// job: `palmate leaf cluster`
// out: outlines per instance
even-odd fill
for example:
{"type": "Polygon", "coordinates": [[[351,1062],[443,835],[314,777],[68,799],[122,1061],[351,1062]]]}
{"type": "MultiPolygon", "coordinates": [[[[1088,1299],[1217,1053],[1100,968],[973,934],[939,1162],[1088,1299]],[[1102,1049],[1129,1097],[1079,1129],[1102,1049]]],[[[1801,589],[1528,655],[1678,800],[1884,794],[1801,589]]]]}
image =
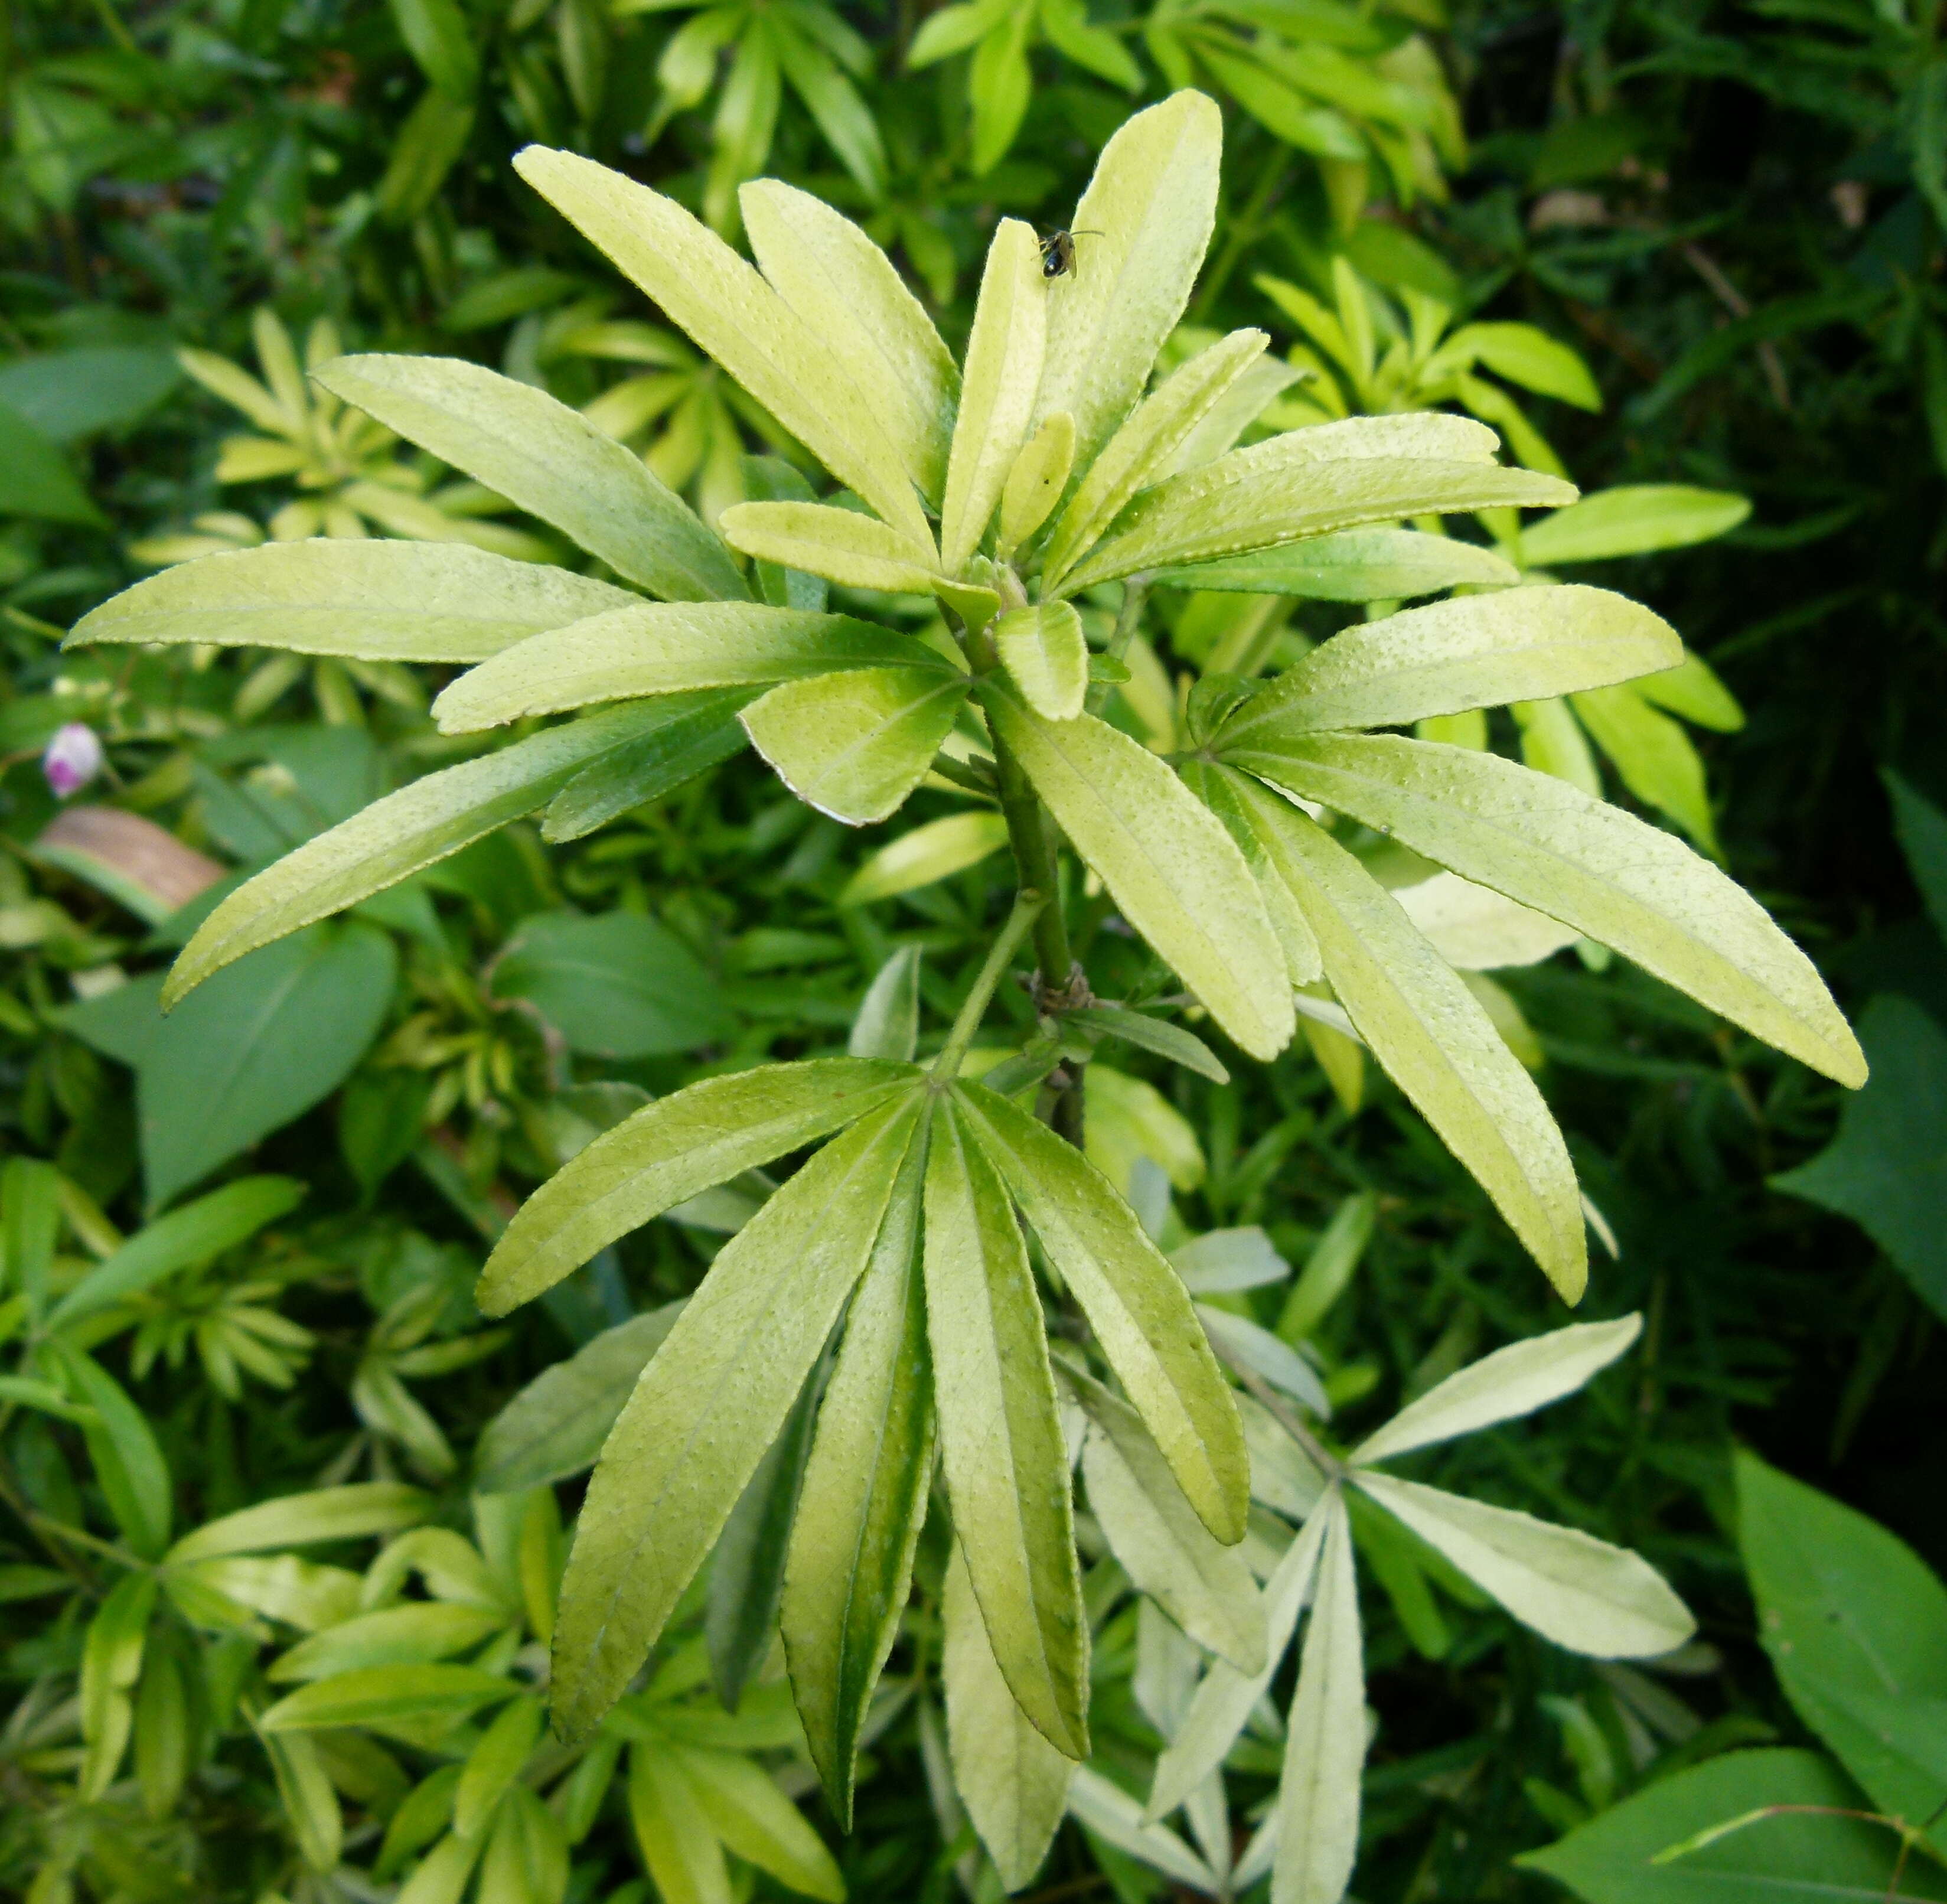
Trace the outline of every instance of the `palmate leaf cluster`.
{"type": "MultiPolygon", "coordinates": [[[[715,533],[633,452],[544,392],[460,360],[357,355],[316,367],[318,385],[585,550],[613,580],[449,543],[308,540],[205,557],[144,582],[81,622],[77,642],[193,643],[462,667],[432,711],[455,736],[570,714],[378,800],[231,892],[196,931],[164,992],[178,1001],[228,964],[538,811],[549,838],[575,839],[751,744],[803,802],[850,825],[882,819],[942,775],[1002,824],[1021,894],[939,1058],[919,1067],[907,1017],[852,1056],[732,1073],[647,1105],[580,1151],[520,1211],[487,1265],[479,1300],[495,1316],[540,1295],[625,1234],[750,1170],[822,1144],[738,1231],[641,1368],[601,1451],[550,1626],[549,1704],[562,1741],[582,1746],[618,1706],[734,1515],[763,1499],[790,1680],[811,1757],[841,1818],[877,1682],[905,1602],[936,1454],[953,1528],[943,1591],[949,1737],[963,1797],[1004,1878],[1031,1876],[1089,1745],[1090,1615],[1078,1558],[1065,1408],[1090,1423],[1081,1460],[1091,1503],[1128,1574],[1239,1673],[1275,1666],[1240,1550],[1258,1455],[1181,1279],[1107,1180],[1023,1104],[1097,1006],[1064,953],[1063,841],[1219,1031],[1252,1058],[1273,1058],[1321,1001],[1395,1079],[1571,1301],[1586,1277],[1583,1200],[1554,1120],[1479,999],[1360,856],[1375,836],[1617,952],[1819,1070],[1857,1084],[1863,1060],[1809,961],[1708,861],[1574,785],[1480,751],[1382,731],[1602,690],[1683,664],[1671,630],[1626,598],[1580,585],[1524,586],[1503,557],[1404,521],[1573,503],[1559,475],[1502,465],[1484,423],[1419,411],[1312,424],[1234,447],[1254,412],[1222,405],[1268,340],[1239,330],[1150,382],[1210,241],[1220,157],[1215,107],[1188,91],[1135,116],[1109,144],[1072,223],[1097,235],[1080,270],[1050,278],[1032,229],[1001,221],[960,364],[863,232],[809,194],[763,181],[741,194],[755,268],[670,200],[571,153],[530,149],[518,167],[841,487],[726,508],[715,533]],[[1182,586],[1248,562],[1332,571],[1351,601],[1467,593],[1356,624],[1271,680],[1209,673],[1183,707],[1180,751],[1166,760],[1100,716],[1151,576],[1182,586]],[[961,1070],[992,990],[1031,933],[1047,1035],[981,1084],[961,1070]],[[1052,1356],[1036,1266],[1094,1363],[1052,1356]],[[1082,616],[1102,590],[1128,625],[1097,653],[1082,616]],[[760,1476],[773,1444],[805,1450],[775,1485],[760,1476]]],[[[1426,1396],[1289,1512],[1305,1522],[1267,1584],[1289,1632],[1312,1594],[1276,1833],[1274,1895],[1326,1904],[1350,1872],[1348,1793],[1364,1748],[1348,1485],[1551,1639],[1601,1654],[1667,1651],[1689,1622],[1658,1577],[1616,1550],[1367,1472],[1367,1463],[1562,1394],[1627,1342],[1614,1329],[1521,1345],[1426,1396]]],[[[450,1459],[397,1378],[438,1370],[405,1336],[362,1376],[361,1413],[432,1475],[450,1459]]],[[[644,1773],[638,1835],[679,1829],[686,1787],[644,1773]]],[[[537,1746],[525,1693],[473,1750],[513,1763],[537,1746]]],[[[471,1810],[445,1861],[494,1856],[503,1828],[471,1810]]],[[[508,1859],[554,1858],[532,1821],[506,1824],[508,1859]]],[[[1147,1042],[1211,1074],[1208,1048],[1158,1025],[1147,1042]]],[[[1083,1781],[1079,1815],[1114,1803],[1083,1781]]]]}

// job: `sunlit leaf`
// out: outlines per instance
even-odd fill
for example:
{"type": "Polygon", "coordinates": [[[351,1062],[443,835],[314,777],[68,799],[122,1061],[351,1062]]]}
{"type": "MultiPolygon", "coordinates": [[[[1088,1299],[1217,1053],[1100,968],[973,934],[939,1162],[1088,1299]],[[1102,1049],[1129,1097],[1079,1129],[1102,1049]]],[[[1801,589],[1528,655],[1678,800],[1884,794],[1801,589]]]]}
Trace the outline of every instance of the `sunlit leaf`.
{"type": "Polygon", "coordinates": [[[1360,1470],[1355,1484],[1528,1627],[1566,1649],[1599,1658],[1654,1657],[1683,1644],[1695,1630],[1695,1622],[1661,1575],[1637,1556],[1580,1531],[1369,1470],[1360,1470]]]}
{"type": "Polygon", "coordinates": [[[1076,1760],[1086,1757],[1088,1633],[1074,1551],[1069,1465],[1057,1414],[1040,1304],[1019,1228],[998,1174],[952,1107],[941,1104],[933,1116],[925,1187],[924,1267],[942,1454],[955,1527],[999,1671],[1022,1711],[1051,1745],[1076,1760]]]}
{"type": "Polygon", "coordinates": [[[76,623],[67,642],[184,642],[265,647],[373,660],[469,663],[481,660],[528,636],[635,602],[627,591],[546,565],[517,562],[457,543],[316,539],[218,554],[167,568],[112,598],[76,623]]]}
{"type": "Polygon", "coordinates": [[[741,599],[748,592],[726,550],[693,512],[630,452],[543,391],[460,359],[395,355],[343,357],[313,373],[327,389],[564,533],[619,573],[667,599],[741,599]]]}
{"type": "Polygon", "coordinates": [[[1558,780],[1485,754],[1386,736],[1318,735],[1252,752],[1246,763],[1294,791],[1352,816],[1470,879],[1574,927],[1809,1065],[1851,1086],[1864,1082],[1866,1068],[1856,1041],[1811,962],[1741,887],[1670,836],[1558,780]]]}
{"type": "Polygon", "coordinates": [[[815,1156],[726,1245],[643,1375],[605,1444],[581,1512],[558,1608],[553,1700],[557,1728],[569,1738],[585,1736],[639,1667],[781,1426],[853,1286],[864,1271],[919,1113],[914,1102],[902,1099],[871,1113],[815,1156]]]}

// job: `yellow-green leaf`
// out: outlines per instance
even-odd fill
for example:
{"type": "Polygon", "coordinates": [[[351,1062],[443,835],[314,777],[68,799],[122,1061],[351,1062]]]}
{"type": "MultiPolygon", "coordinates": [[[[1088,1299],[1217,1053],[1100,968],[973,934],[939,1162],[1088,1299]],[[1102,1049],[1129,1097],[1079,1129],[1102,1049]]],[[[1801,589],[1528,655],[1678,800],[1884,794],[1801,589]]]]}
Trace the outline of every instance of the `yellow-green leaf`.
{"type": "Polygon", "coordinates": [[[1272,1882],[1273,1904],[1338,1904],[1350,1879],[1359,1843],[1360,1772],[1365,1754],[1366,1729],[1363,1648],[1348,1519],[1342,1498],[1335,1488],[1318,1511],[1326,1522],[1310,1621],[1302,1652],[1299,1681],[1289,1717],[1278,1798],[1278,1847],[1272,1882]]]}
{"type": "Polygon", "coordinates": [[[221,553],[169,568],[122,592],[77,622],[66,644],[178,642],[265,647],[364,659],[450,663],[478,661],[529,636],[635,602],[628,592],[556,567],[513,561],[459,543],[324,538],[221,553]]]}
{"type": "Polygon", "coordinates": [[[1614,766],[1627,789],[1639,800],[1673,819],[1705,851],[1721,859],[1703,762],[1682,725],[1654,707],[1633,683],[1574,693],[1571,704],[1592,739],[1614,766]]]}
{"type": "Polygon", "coordinates": [[[1431,717],[1599,687],[1675,664],[1682,655],[1679,639],[1662,619],[1628,598],[1605,590],[1574,585],[1507,590],[1434,604],[1352,627],[1316,649],[1232,714],[1211,738],[1211,751],[1227,758],[1234,741],[1247,748],[1264,735],[1401,726],[1431,717]]]}
{"type": "Polygon", "coordinates": [[[975,1594],[963,1545],[956,1540],[946,1574],[942,1615],[945,1630],[943,1664],[949,1750],[955,1785],[1008,1890],[1018,1890],[1030,1882],[1043,1862],[1063,1813],[1075,1762],[1048,1741],[1022,1713],[1000,1670],[975,1594]]]}
{"type": "Polygon", "coordinates": [[[1013,751],[1076,850],[1102,878],[1124,917],[1178,972],[1224,1030],[1251,1055],[1268,1060],[1289,1042],[1295,1026],[1283,958],[1245,861],[1220,822],[1189,794],[1164,763],[1138,742],[1089,715],[1057,723],[1044,720],[996,683],[989,682],[983,700],[997,734],[1013,751]]]}
{"type": "Polygon", "coordinates": [[[1355,1484],[1524,1624],[1568,1649],[1599,1658],[1655,1657],[1681,1645],[1694,1635],[1696,1623],[1667,1583],[1641,1557],[1580,1531],[1364,1469],[1354,1477],[1355,1484]]]}
{"type": "Polygon", "coordinates": [[[1041,1308],[1019,1227],[995,1169],[946,1101],[936,1107],[927,1169],[923,1260],[941,1446],[953,1519],[998,1667],[1016,1703],[1048,1743],[1073,1759],[1086,1757],[1089,1636],[1073,1544],[1069,1469],[1057,1409],[1041,1308]]]}
{"type": "Polygon", "coordinates": [[[735,548],[760,560],[823,577],[847,587],[897,593],[929,593],[941,579],[933,565],[930,548],[919,549],[896,529],[855,511],[822,504],[789,501],[738,503],[726,510],[720,520],[723,534],[735,548]]]}
{"type": "Polygon", "coordinates": [[[1373,1054],[1490,1197],[1567,1301],[1578,1299],[1586,1278],[1586,1253],[1580,1194],[1564,1141],[1537,1088],[1463,983],[1413,926],[1399,906],[1352,855],[1297,809],[1262,802],[1259,810],[1282,836],[1283,861],[1294,875],[1293,892],[1319,943],[1326,977],[1373,1054]]]}
{"type": "Polygon", "coordinates": [[[1250,869],[1284,958],[1287,977],[1294,987],[1314,984],[1323,971],[1317,940],[1293,893],[1298,872],[1288,863],[1280,817],[1259,811],[1261,803],[1271,797],[1248,778],[1210,762],[1192,759],[1179,769],[1185,783],[1225,825],[1250,869]]]}
{"type": "Polygon", "coordinates": [[[1384,736],[1332,735],[1297,738],[1252,765],[1297,792],[1389,832],[1416,852],[1611,946],[1766,1042],[1849,1087],[1864,1082],[1866,1066],[1856,1042],[1811,962],[1740,887],[1674,837],[1557,779],[1486,754],[1384,736]]]}
{"type": "Polygon", "coordinates": [[[1011,611],[995,620],[989,631],[1001,660],[1029,707],[1051,721],[1070,721],[1083,712],[1088,684],[1088,649],[1079,614],[1069,602],[1054,602],[1011,611]]]}
{"type": "Polygon", "coordinates": [[[927,667],[883,667],[823,674],[775,687],[745,709],[741,718],[754,744],[791,790],[806,803],[850,825],[884,820],[898,808],[928,771],[969,689],[965,676],[938,664],[927,667]]]}
{"type": "Polygon", "coordinates": [[[1248,1508],[1249,1460],[1230,1392],[1196,1317],[1182,1280],[1099,1171],[1048,1127],[995,1093],[970,1083],[955,1090],[968,1128],[996,1168],[1088,1322],[1099,1348],[1144,1422],[1199,1518],[1218,1541],[1232,1544],[1242,1537],[1248,1508]]]}
{"type": "Polygon", "coordinates": [[[641,603],[528,639],[471,670],[446,689],[433,704],[435,717],[446,732],[466,732],[604,701],[741,686],[755,687],[843,668],[901,664],[938,666],[938,658],[908,635],[850,618],[756,603],[641,603]]]}
{"type": "Polygon", "coordinates": [[[1235,331],[1181,365],[1127,416],[1083,474],[1049,542],[1044,570],[1050,586],[1091,545],[1139,490],[1155,481],[1174,452],[1267,345],[1269,336],[1260,330],[1235,331]]]}
{"type": "Polygon", "coordinates": [[[748,1756],[729,1751],[689,1748],[680,1751],[683,1766],[704,1817],[729,1850],[772,1876],[794,1892],[835,1904],[841,1904],[847,1890],[836,1864],[816,1832],[764,1769],[748,1756]]]}
{"type": "Polygon", "coordinates": [[[538,1295],[620,1237],[706,1189],[827,1135],[874,1110],[915,1079],[912,1067],[880,1060],[836,1058],[769,1066],[704,1080],[643,1108],[591,1143],[532,1194],[509,1224],[483,1269],[476,1296],[484,1314],[497,1317],[538,1295]]]}
{"type": "Polygon", "coordinates": [[[1118,519],[1115,531],[1063,578],[1065,595],[1141,570],[1189,565],[1406,516],[1505,506],[1549,506],[1574,500],[1573,488],[1552,476],[1496,464],[1481,453],[1482,440],[1491,447],[1494,434],[1463,418],[1415,415],[1359,419],[1286,433],[1171,478],[1136,498],[1118,519]]]}
{"type": "Polygon", "coordinates": [[[627,1685],[657,1638],[788,1414],[870,1254],[921,1113],[910,1094],[870,1113],[803,1167],[724,1247],[642,1377],[610,1436],[588,1490],[561,1592],[554,1646],[556,1724],[565,1738],[583,1738],[627,1685]]]}
{"type": "Polygon", "coordinates": [[[429,1719],[458,1718],[513,1697],[522,1690],[520,1681],[471,1665],[392,1664],[351,1670],[305,1686],[273,1704],[258,1723],[265,1732],[305,1730],[343,1726],[387,1726],[429,1719]]]}
{"type": "Polygon", "coordinates": [[[243,955],[382,890],[547,803],[582,772],[629,748],[686,710],[689,704],[673,701],[610,710],[532,736],[497,752],[426,776],[306,842],[227,896],[200,925],[172,970],[162,994],[166,1010],[207,978],[243,955]]]}
{"type": "Polygon", "coordinates": [[[1267,1665],[1265,1614],[1249,1569],[1237,1547],[1221,1545],[1203,1524],[1136,1410],[1099,1384],[1078,1376],[1073,1385],[1092,1423],[1082,1447],[1082,1471],[1091,1506],[1115,1556],[1138,1590],[1152,1598],[1187,1635],[1243,1673],[1256,1673],[1267,1665]]]}
{"type": "Polygon", "coordinates": [[[959,575],[983,534],[1027,435],[1043,368],[1049,296],[1042,271],[1039,243],[1031,225],[1004,218],[996,228],[987,257],[966,354],[964,376],[948,468],[940,540],[943,566],[948,574],[959,575]]]}
{"type": "Polygon", "coordinates": [[[1520,571],[1494,550],[1450,537],[1390,527],[1345,531],[1244,556],[1157,571],[1156,580],[1188,590],[1293,595],[1308,599],[1358,602],[1410,599],[1463,585],[1506,587],[1520,580],[1520,571]]]}
{"type": "Polygon", "coordinates": [[[1066,485],[1072,468],[1074,450],[1074,420],[1065,412],[1057,412],[1045,418],[1016,458],[1002,489],[997,554],[1004,561],[1040,529],[1066,485]]]}
{"type": "Polygon", "coordinates": [[[1063,410],[1076,419],[1077,466],[1085,469],[1141,395],[1160,348],[1182,315],[1213,230],[1222,138],[1221,116],[1214,101],[1199,91],[1181,91],[1128,119],[1106,145],[1071,221],[1074,231],[1100,234],[1079,240],[1077,269],[1056,281],[1051,293],[1047,361],[1035,407],[1035,419],[1063,410]]]}
{"type": "Polygon", "coordinates": [[[1750,499],[1738,494],[1679,485],[1627,485],[1599,492],[1522,528],[1520,543],[1521,558],[1531,567],[1552,567],[1687,546],[1723,534],[1741,523],[1751,512],[1750,499]]]}
{"type": "Polygon", "coordinates": [[[937,503],[942,491],[958,389],[958,372],[933,324],[884,252],[856,224],[816,197],[772,178],[744,184],[738,193],[746,231],[760,268],[792,309],[838,358],[875,412],[914,483],[928,500],[937,503]]]}
{"type": "Polygon", "coordinates": [[[959,813],[924,824],[879,849],[862,864],[839,896],[838,904],[848,906],[866,904],[932,884],[980,862],[1007,844],[1008,836],[1005,818],[997,812],[982,810],[959,813]]]}
{"type": "Polygon", "coordinates": [[[313,374],[326,389],[555,528],[630,580],[669,600],[744,599],[748,591],[720,539],[632,453],[545,392],[460,359],[373,354],[340,358],[313,374]]]}
{"type": "Polygon", "coordinates": [[[515,156],[515,168],[831,471],[921,549],[932,549],[931,533],[901,458],[839,356],[755,269],[673,200],[576,154],[531,145],[515,156]]]}
{"type": "Polygon", "coordinates": [[[850,1828],[855,1758],[862,1726],[904,1608],[933,1460],[935,1441],[918,1244],[924,1148],[916,1144],[890,1203],[868,1268],[850,1306],[838,1360],[822,1402],[787,1560],[779,1621],[796,1703],[811,1754],[839,1822],[850,1828]]]}

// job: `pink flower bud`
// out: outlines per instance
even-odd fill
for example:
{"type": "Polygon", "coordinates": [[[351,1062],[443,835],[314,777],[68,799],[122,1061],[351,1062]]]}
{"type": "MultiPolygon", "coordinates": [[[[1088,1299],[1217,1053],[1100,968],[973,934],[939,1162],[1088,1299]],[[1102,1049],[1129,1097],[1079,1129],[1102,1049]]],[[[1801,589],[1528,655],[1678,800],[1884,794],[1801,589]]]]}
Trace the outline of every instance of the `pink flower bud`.
{"type": "Polygon", "coordinates": [[[59,798],[67,799],[94,781],[102,770],[105,759],[101,742],[92,728],[82,723],[69,723],[61,726],[52,737],[42,757],[42,769],[50,786],[59,798]]]}

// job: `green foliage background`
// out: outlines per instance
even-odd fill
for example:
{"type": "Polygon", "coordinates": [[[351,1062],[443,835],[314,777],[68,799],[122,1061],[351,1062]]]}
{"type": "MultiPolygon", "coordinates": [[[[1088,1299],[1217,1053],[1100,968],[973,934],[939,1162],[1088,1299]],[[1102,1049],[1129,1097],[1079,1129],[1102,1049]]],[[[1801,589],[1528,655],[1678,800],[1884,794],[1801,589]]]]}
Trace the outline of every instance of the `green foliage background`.
{"type": "MultiPolygon", "coordinates": [[[[1619,1260],[1597,1259],[1591,1308],[1643,1311],[1642,1348],[1586,1398],[1441,1457],[1445,1483],[1636,1547],[1697,1611],[1715,1660],[1668,1684],[1704,1723],[1649,1738],[1597,1668],[1448,1593],[1410,1566],[1364,1608],[1377,1731],[1356,1893],[1369,1899],[1656,1896],[1563,1852],[1513,1862],[1680,1768],[1736,1746],[1840,1744],[1760,1647],[1752,1580],[1765,1596],[1747,1513],[1740,1549],[1741,1444],[1947,1563],[1947,79],[1939,20],[1921,2],[1621,0],[1617,5],[631,7],[28,2],[9,11],[0,169],[0,1141],[63,1173],[55,1275],[247,1171],[265,1213],[137,1299],[104,1355],[155,1430],[178,1533],[255,1503],[320,1485],[404,1480],[453,1527],[481,1428],[523,1384],[599,1330],[688,1291],[733,1220],[653,1224],[563,1286],[545,1320],[483,1331],[468,1296],[485,1243],[631,1088],[660,1094],[708,1070],[840,1048],[873,977],[902,946],[924,949],[922,1003],[936,1030],[986,937],[993,862],[890,899],[848,903],[869,853],[902,830],[856,835],[784,795],[744,757],[566,847],[520,828],[216,982],[150,1029],[144,1005],[212,900],[179,911],[169,882],[202,875],[75,830],[85,803],[145,816],[226,873],[260,864],[429,766],[458,757],[425,717],[430,670],[76,650],[61,633],[147,568],[197,550],[319,530],[463,537],[503,553],[555,545],[401,447],[348,434],[255,450],[223,399],[221,359],[254,355],[277,394],[283,332],[320,359],[354,348],[475,357],[589,406],[710,515],[746,491],[745,454],[789,450],[515,177],[507,160],[529,140],[571,146],[657,184],[720,228],[764,172],[806,185],[856,217],[904,265],[957,351],[998,213],[1056,224],[1132,105],[1183,82],[1209,87],[1225,109],[1225,206],[1190,320],[1302,342],[1265,276],[1329,301],[1335,260],[1469,317],[1539,327],[1593,370],[1599,410],[1522,395],[1529,415],[1583,489],[1674,481],[1752,499],[1741,525],[1702,544],[1576,571],[1648,601],[1716,670],[1749,717],[1698,740],[1732,872],[1814,953],[1863,1036],[1875,1076],[1856,1101],[1621,965],[1571,954],[1503,976],[1619,1260]],[[107,743],[109,776],[54,833],[41,750],[64,722],[107,743]]],[[[1347,1419],[1374,1419],[1477,1354],[1566,1320],[1485,1200],[1382,1079],[1350,1113],[1302,1045],[1227,1085],[1127,1048],[1116,1068],[1153,1083],[1177,1116],[1104,1110],[1101,1142],[1117,1134],[1172,1175],[1191,1231],[1258,1223],[1302,1266],[1369,1198],[1376,1221],[1315,1340],[1347,1419]]],[[[20,1391],[5,1410],[0,1887],[37,1898],[243,1897],[298,1890],[270,1761],[232,1714],[205,1767],[159,1806],[124,1781],[79,1799],[83,1633],[116,1574],[60,1527],[111,1538],[119,1518],[84,1429],[20,1391]]],[[[971,1839],[930,1802],[913,1711],[895,1716],[862,1779],[850,1837],[813,1805],[853,1896],[946,1896],[971,1839]]],[[[1138,1783],[1156,1740],[1128,1685],[1134,1615],[1097,1637],[1097,1730],[1138,1783]]],[[[1161,1882],[1074,1826],[1038,1881],[1051,1895],[1141,1894],[1161,1882]]],[[[637,1871],[612,1814],[576,1855],[575,1897],[621,1896],[637,1871]]],[[[1083,938],[1098,991],[1121,995],[1145,959],[1113,930],[1083,938]]],[[[26,1178],[9,1178],[9,1294],[33,1255],[26,1178]]],[[[1344,618],[1312,604],[1294,624],[1321,634],[1344,618]]]]}

